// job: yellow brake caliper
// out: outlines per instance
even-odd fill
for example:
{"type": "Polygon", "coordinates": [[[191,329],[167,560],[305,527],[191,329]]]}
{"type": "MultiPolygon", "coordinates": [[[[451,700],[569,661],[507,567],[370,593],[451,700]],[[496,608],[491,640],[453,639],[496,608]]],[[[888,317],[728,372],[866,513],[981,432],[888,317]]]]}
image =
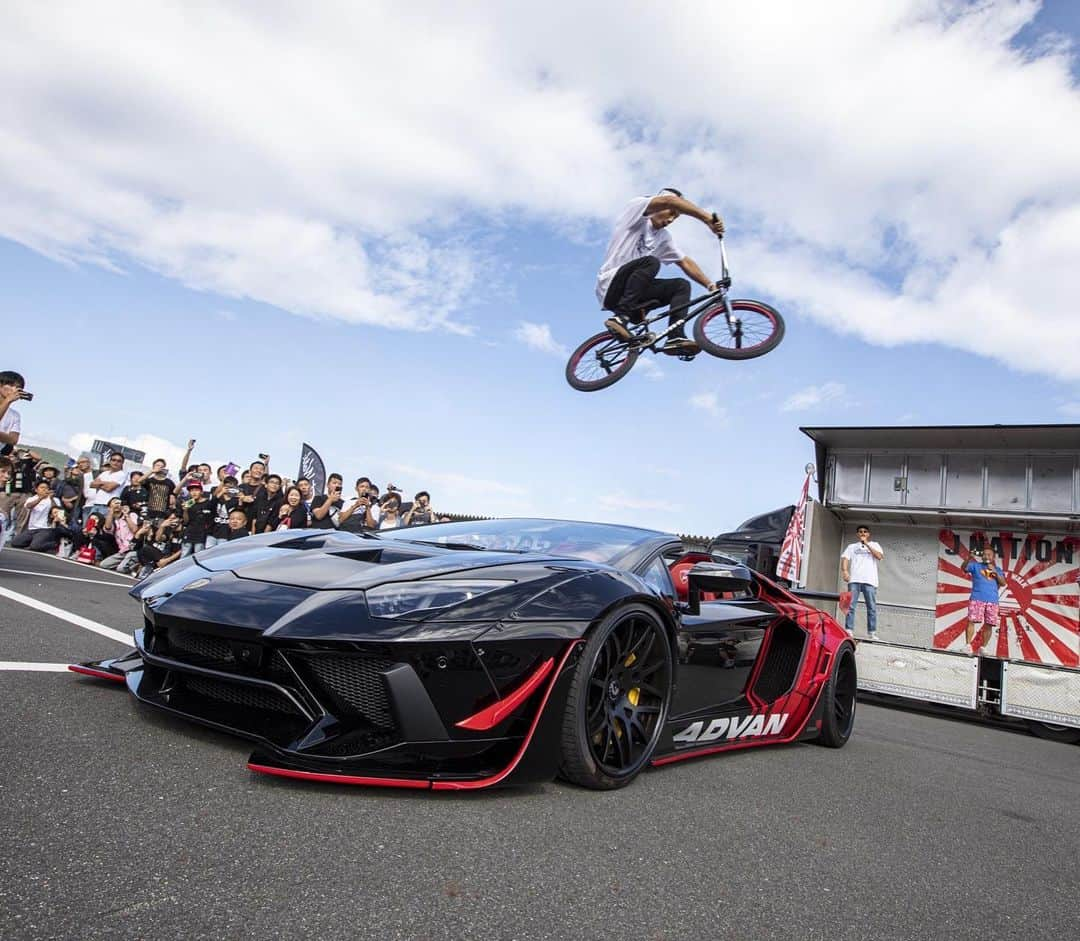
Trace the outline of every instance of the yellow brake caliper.
{"type": "MultiPolygon", "coordinates": [[[[633,707],[637,707],[640,696],[640,687],[632,687],[627,693],[627,698],[633,707]]],[[[631,653],[628,658],[624,661],[624,667],[631,667],[637,658],[635,653],[631,653]]]]}

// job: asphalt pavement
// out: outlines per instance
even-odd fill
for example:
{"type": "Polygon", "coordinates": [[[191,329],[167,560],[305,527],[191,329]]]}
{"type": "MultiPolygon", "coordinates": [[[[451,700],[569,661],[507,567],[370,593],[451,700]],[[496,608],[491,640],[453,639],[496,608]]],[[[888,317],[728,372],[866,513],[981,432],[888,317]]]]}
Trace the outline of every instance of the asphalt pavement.
{"type": "Polygon", "coordinates": [[[860,703],[853,738],[841,751],[806,745],[753,749],[649,771],[623,791],[596,794],[558,782],[528,789],[461,795],[378,790],[293,782],[255,775],[245,770],[249,744],[140,709],[121,687],[64,672],[10,667],[24,662],[55,663],[119,654],[122,643],[27,604],[28,598],[114,630],[129,631],[139,620],[127,578],[27,552],[2,550],[0,565],[0,938],[130,938],[627,939],[1060,939],[1079,936],[1077,861],[1080,856],[1080,750],[978,722],[860,703]]]}

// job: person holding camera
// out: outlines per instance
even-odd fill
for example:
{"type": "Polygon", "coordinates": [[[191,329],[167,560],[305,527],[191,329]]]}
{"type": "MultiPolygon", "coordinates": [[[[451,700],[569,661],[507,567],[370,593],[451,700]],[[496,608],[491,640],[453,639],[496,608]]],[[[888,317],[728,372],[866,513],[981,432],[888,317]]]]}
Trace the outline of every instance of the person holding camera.
{"type": "Polygon", "coordinates": [[[139,562],[142,564],[138,577],[143,579],[154,571],[165,567],[181,557],[181,538],[182,520],[172,511],[155,526],[153,521],[146,521],[136,533],[136,543],[139,562]]]}
{"type": "Polygon", "coordinates": [[[428,524],[436,521],[436,516],[430,505],[430,494],[426,491],[421,491],[415,494],[413,503],[409,510],[404,517],[404,526],[410,526],[428,524]]]}
{"type": "Polygon", "coordinates": [[[28,401],[32,399],[32,394],[25,392],[25,381],[22,375],[13,371],[0,371],[0,454],[8,456],[18,443],[21,433],[21,418],[19,412],[12,407],[15,401],[28,401]]]}
{"type": "Polygon", "coordinates": [[[124,571],[136,562],[135,535],[139,528],[138,516],[126,506],[119,497],[115,497],[109,502],[107,514],[99,532],[93,543],[101,560],[99,564],[102,569],[124,571]]]}
{"type": "Polygon", "coordinates": [[[213,523],[206,539],[206,547],[211,548],[219,542],[228,539],[230,514],[234,510],[238,510],[246,516],[239,499],[240,493],[237,478],[232,475],[225,475],[222,480],[221,485],[214,492],[212,497],[213,517],[213,523]]]}
{"type": "Polygon", "coordinates": [[[128,484],[123,489],[120,494],[121,503],[131,512],[141,517],[145,514],[148,498],[148,493],[144,483],[145,473],[136,470],[131,472],[128,484]]]}
{"type": "Polygon", "coordinates": [[[338,526],[344,531],[356,533],[368,528],[367,519],[367,514],[372,502],[373,485],[370,479],[366,477],[359,477],[355,484],[356,497],[344,505],[339,515],[338,526]]]}
{"type": "Polygon", "coordinates": [[[37,472],[40,456],[31,450],[24,448],[13,448],[10,457],[11,474],[3,495],[3,501],[0,505],[0,515],[10,516],[12,530],[17,526],[21,512],[29,498],[34,494],[38,477],[37,472]]]}
{"type": "Polygon", "coordinates": [[[316,495],[311,502],[311,528],[320,529],[333,529],[338,527],[340,515],[344,502],[341,496],[342,492],[343,478],[339,473],[331,473],[328,478],[326,495],[316,495]]]}
{"type": "Polygon", "coordinates": [[[19,513],[19,519],[11,543],[12,548],[23,549],[38,552],[55,552],[59,544],[59,538],[54,529],[53,510],[60,508],[60,502],[53,495],[47,483],[40,480],[36,485],[34,494],[28,498],[19,513]]]}
{"type": "Polygon", "coordinates": [[[401,501],[400,492],[388,483],[388,492],[382,500],[380,506],[380,515],[377,523],[374,519],[369,508],[368,513],[371,528],[380,529],[400,528],[404,523],[401,513],[401,501]]]}

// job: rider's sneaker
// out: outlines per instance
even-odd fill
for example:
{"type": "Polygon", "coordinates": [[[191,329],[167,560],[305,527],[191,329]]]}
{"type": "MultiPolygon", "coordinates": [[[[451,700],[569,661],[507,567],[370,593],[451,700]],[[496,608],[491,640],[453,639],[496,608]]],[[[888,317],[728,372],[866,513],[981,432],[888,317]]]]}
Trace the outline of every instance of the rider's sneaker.
{"type": "Polygon", "coordinates": [[[629,323],[627,318],[622,315],[615,315],[605,320],[604,324],[608,331],[616,337],[625,341],[632,339],[632,334],[629,328],[629,323]]]}
{"type": "Polygon", "coordinates": [[[663,347],[658,351],[669,355],[682,356],[691,356],[695,355],[700,351],[700,347],[693,341],[686,338],[678,337],[669,338],[663,347]]]}

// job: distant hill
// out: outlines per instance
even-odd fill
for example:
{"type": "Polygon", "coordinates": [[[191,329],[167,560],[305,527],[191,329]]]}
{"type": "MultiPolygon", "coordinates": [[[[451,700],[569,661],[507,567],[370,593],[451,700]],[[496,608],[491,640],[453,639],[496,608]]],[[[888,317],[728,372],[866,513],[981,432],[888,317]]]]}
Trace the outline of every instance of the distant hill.
{"type": "Polygon", "coordinates": [[[66,466],[68,461],[71,459],[69,455],[56,450],[30,443],[20,442],[20,446],[25,447],[40,455],[45,462],[61,470],[62,471],[66,466]]]}

